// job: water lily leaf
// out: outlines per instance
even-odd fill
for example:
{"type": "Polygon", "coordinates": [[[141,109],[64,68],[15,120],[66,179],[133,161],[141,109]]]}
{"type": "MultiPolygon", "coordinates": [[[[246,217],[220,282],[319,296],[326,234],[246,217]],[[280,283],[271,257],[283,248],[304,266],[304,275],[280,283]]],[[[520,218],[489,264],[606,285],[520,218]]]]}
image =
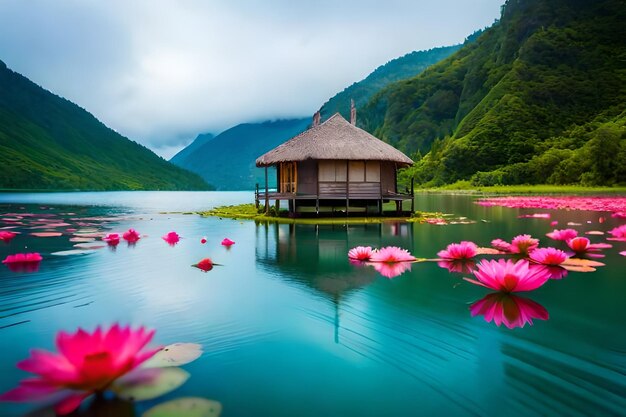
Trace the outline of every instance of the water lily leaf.
{"type": "Polygon", "coordinates": [[[55,252],[51,253],[51,255],[58,256],[63,256],[82,255],[92,253],[94,253],[94,250],[78,249],[74,249],[72,250],[68,250],[55,252]]]}
{"type": "Polygon", "coordinates": [[[186,371],[176,367],[170,367],[168,368],[158,368],[140,369],[129,374],[117,380],[111,388],[120,398],[133,401],[149,400],[158,397],[174,390],[183,384],[190,376],[186,371]]]}
{"type": "Polygon", "coordinates": [[[592,267],[588,266],[584,266],[568,265],[561,264],[561,266],[565,269],[569,271],[576,272],[592,272],[596,271],[596,269],[592,267]]]}
{"type": "Polygon", "coordinates": [[[56,237],[61,236],[64,234],[60,232],[34,232],[29,234],[36,237],[56,237]]]}
{"type": "Polygon", "coordinates": [[[72,245],[76,248],[81,249],[93,249],[91,250],[100,249],[105,247],[108,245],[103,245],[102,242],[89,242],[85,243],[79,243],[72,245]]]}
{"type": "Polygon", "coordinates": [[[141,417],[217,417],[221,414],[222,406],[219,402],[198,397],[184,397],[159,404],[151,408],[144,413],[141,417]]]}
{"type": "Polygon", "coordinates": [[[476,247],[476,254],[481,255],[500,255],[505,253],[493,248],[482,247],[478,247],[477,249],[476,247]]]}
{"type": "Polygon", "coordinates": [[[159,368],[176,366],[180,366],[192,362],[201,356],[202,352],[202,346],[194,343],[174,343],[163,348],[147,361],[143,365],[144,368],[159,368]]]}
{"type": "Polygon", "coordinates": [[[587,259],[575,258],[569,258],[564,263],[560,265],[564,267],[567,266],[594,267],[603,266],[605,266],[605,264],[601,262],[591,260],[587,259]]]}
{"type": "Polygon", "coordinates": [[[81,237],[73,237],[68,240],[71,242],[91,242],[95,241],[95,238],[81,237]]]}
{"type": "Polygon", "coordinates": [[[585,232],[585,234],[590,235],[603,235],[606,233],[602,231],[591,230],[593,231],[589,231],[585,232]]]}

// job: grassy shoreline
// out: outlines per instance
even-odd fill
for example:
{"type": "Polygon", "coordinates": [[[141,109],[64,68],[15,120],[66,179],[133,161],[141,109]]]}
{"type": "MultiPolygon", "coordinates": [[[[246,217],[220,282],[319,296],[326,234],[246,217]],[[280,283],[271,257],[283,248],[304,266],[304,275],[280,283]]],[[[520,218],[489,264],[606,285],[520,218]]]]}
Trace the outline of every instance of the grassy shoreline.
{"type": "Polygon", "coordinates": [[[290,224],[372,224],[390,222],[425,222],[427,219],[443,217],[442,213],[415,212],[413,216],[409,217],[404,216],[342,217],[300,218],[295,218],[267,215],[263,213],[259,213],[254,204],[249,203],[240,205],[222,206],[206,211],[195,213],[205,217],[211,217],[226,218],[236,220],[251,220],[258,222],[290,224]]]}
{"type": "Polygon", "coordinates": [[[528,185],[509,185],[481,186],[477,187],[470,184],[469,181],[460,181],[456,183],[434,188],[415,188],[415,193],[446,193],[479,194],[612,194],[622,194],[626,195],[626,186],[613,187],[605,186],[601,186],[589,187],[577,185],[552,185],[548,184],[528,185]]]}

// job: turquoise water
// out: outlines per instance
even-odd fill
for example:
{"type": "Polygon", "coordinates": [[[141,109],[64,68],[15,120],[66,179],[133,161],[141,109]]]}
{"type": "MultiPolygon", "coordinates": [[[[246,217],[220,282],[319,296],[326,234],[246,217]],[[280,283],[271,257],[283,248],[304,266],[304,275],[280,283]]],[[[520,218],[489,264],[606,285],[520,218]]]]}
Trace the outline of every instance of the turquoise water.
{"type": "MultiPolygon", "coordinates": [[[[357,226],[313,226],[267,225],[173,213],[252,201],[253,193],[191,193],[145,192],[117,193],[0,194],[0,227],[15,225],[20,234],[8,244],[0,243],[0,260],[15,252],[39,251],[45,258],[36,272],[14,272],[0,264],[0,393],[12,388],[27,374],[14,367],[34,347],[52,350],[55,333],[117,322],[157,328],[154,343],[194,342],[203,345],[204,356],[184,368],[192,374],[188,382],[164,397],[125,408],[115,416],[138,416],[152,405],[178,397],[197,396],[221,401],[224,417],[265,416],[553,416],[626,415],[626,287],[624,241],[605,251],[605,266],[592,273],[571,272],[563,280],[552,280],[535,292],[522,294],[547,309],[549,320],[535,320],[533,326],[509,329],[470,315],[469,306],[489,293],[431,262],[413,264],[411,270],[389,280],[370,267],[351,266],[346,255],[351,246],[403,246],[419,257],[432,258],[449,243],[470,239],[485,247],[493,238],[509,239],[524,232],[540,238],[542,246],[554,244],[545,235],[552,221],[580,223],[579,231],[607,230],[624,222],[596,212],[515,209],[477,206],[471,196],[418,195],[416,209],[443,211],[476,222],[443,226],[393,223],[357,226]],[[52,252],[74,249],[67,228],[121,232],[133,227],[145,236],[133,247],[122,242],[115,250],[105,247],[83,255],[53,257],[52,252]],[[54,228],[64,233],[59,237],[32,237],[37,218],[60,219],[71,225],[54,228]],[[223,265],[205,273],[189,266],[206,256],[223,265]],[[159,237],[173,230],[184,238],[172,248],[159,237]],[[520,214],[551,212],[552,219],[517,219],[520,214]],[[37,214],[16,226],[12,212],[37,214]],[[229,249],[219,245],[224,236],[237,242],[229,249]]],[[[42,407],[41,403],[0,403],[0,416],[20,416],[42,407]]],[[[604,236],[588,236],[595,242],[604,242],[604,236]]]]}

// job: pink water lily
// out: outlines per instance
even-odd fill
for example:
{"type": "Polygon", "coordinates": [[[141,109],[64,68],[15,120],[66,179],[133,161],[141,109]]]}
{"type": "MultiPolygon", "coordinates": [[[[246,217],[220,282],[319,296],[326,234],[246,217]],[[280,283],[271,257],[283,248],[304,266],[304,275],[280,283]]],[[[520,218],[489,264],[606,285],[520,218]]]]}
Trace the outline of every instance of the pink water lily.
{"type": "Polygon", "coordinates": [[[172,231],[161,237],[163,240],[171,246],[175,246],[180,240],[180,236],[176,232],[172,231]]]}
{"type": "Polygon", "coordinates": [[[498,238],[491,241],[491,246],[495,249],[499,250],[499,251],[508,253],[511,252],[511,244],[503,240],[498,238]]]}
{"type": "Polygon", "coordinates": [[[482,199],[476,203],[485,206],[498,206],[516,208],[555,209],[598,211],[626,212],[626,197],[576,197],[572,196],[562,197],[536,196],[529,197],[519,196],[511,196],[509,197],[498,197],[482,199]]]}
{"type": "Polygon", "coordinates": [[[357,246],[357,247],[350,249],[348,253],[348,258],[352,260],[359,261],[369,261],[372,254],[374,252],[370,246],[364,247],[366,246],[357,246]]]}
{"type": "Polygon", "coordinates": [[[590,257],[600,258],[605,256],[598,253],[601,249],[608,248],[612,247],[612,245],[604,243],[594,244],[590,243],[589,239],[585,237],[576,237],[566,241],[567,244],[572,251],[571,255],[581,256],[586,255],[590,257]]]}
{"type": "Polygon", "coordinates": [[[107,244],[111,246],[115,246],[119,244],[120,240],[121,237],[119,233],[109,233],[102,238],[103,241],[107,242],[107,244]]]}
{"type": "Polygon", "coordinates": [[[533,325],[533,319],[549,320],[549,313],[543,306],[529,299],[511,294],[497,292],[489,294],[480,300],[475,302],[470,306],[470,310],[472,317],[479,316],[483,316],[486,322],[494,322],[498,327],[503,324],[510,329],[522,327],[526,324],[533,325]]]}
{"type": "Polygon", "coordinates": [[[551,247],[541,248],[536,249],[529,253],[530,259],[540,264],[551,266],[557,266],[561,264],[566,261],[569,257],[564,251],[551,247]]]}
{"type": "Polygon", "coordinates": [[[0,231],[0,241],[9,242],[16,236],[16,233],[8,231],[0,231]]]}
{"type": "Polygon", "coordinates": [[[373,266],[375,270],[383,276],[387,278],[393,278],[400,275],[408,270],[409,272],[411,269],[412,262],[396,262],[392,263],[382,262],[372,262],[368,264],[373,266]]]}
{"type": "Polygon", "coordinates": [[[20,253],[7,256],[2,262],[4,264],[13,272],[35,272],[39,270],[39,265],[43,258],[40,254],[35,252],[36,253],[20,253]]]}
{"type": "Polygon", "coordinates": [[[205,272],[212,270],[214,266],[222,266],[219,264],[215,263],[209,258],[204,258],[196,264],[191,265],[205,272]]]}
{"type": "Polygon", "coordinates": [[[16,367],[37,376],[22,380],[17,388],[0,395],[0,401],[22,402],[43,399],[62,393],[64,397],[55,407],[58,414],[67,414],[75,410],[86,396],[107,390],[115,380],[133,370],[160,350],[158,349],[143,350],[153,337],[154,331],[148,331],[142,327],[136,330],[115,324],[108,329],[97,328],[92,334],[80,328],[73,334],[58,332],[56,339],[56,344],[59,354],[41,350],[31,350],[31,357],[18,363],[16,367]]]}
{"type": "Polygon", "coordinates": [[[511,243],[511,252],[518,254],[523,254],[521,255],[527,254],[537,248],[540,241],[531,237],[530,235],[525,234],[523,235],[519,235],[514,238],[511,243]]]}
{"type": "Polygon", "coordinates": [[[626,224],[625,224],[608,231],[608,233],[612,235],[613,236],[612,240],[626,240],[626,224]]]}
{"type": "Polygon", "coordinates": [[[454,259],[456,260],[473,258],[477,253],[477,245],[470,241],[462,241],[459,243],[453,243],[448,245],[446,249],[438,252],[437,255],[439,258],[448,259],[454,259]]]}
{"type": "Polygon", "coordinates": [[[561,229],[563,230],[554,229],[553,232],[547,233],[546,236],[554,240],[565,241],[577,237],[578,233],[579,232],[573,229],[561,229]]]}
{"type": "Polygon", "coordinates": [[[467,278],[463,278],[471,283],[504,292],[519,292],[535,290],[544,284],[550,278],[550,274],[545,266],[541,265],[530,265],[528,261],[523,259],[516,261],[499,259],[498,261],[492,260],[482,260],[477,266],[479,269],[473,272],[478,281],[467,278]]]}
{"type": "Polygon", "coordinates": [[[228,238],[224,238],[221,243],[221,245],[228,247],[229,247],[236,243],[235,242],[228,238]]]}
{"type": "Polygon", "coordinates": [[[131,228],[123,234],[123,239],[130,243],[134,243],[138,241],[141,237],[139,233],[134,229],[131,228]]]}
{"type": "Polygon", "coordinates": [[[417,259],[411,255],[408,250],[397,247],[391,246],[387,246],[389,247],[384,247],[375,252],[371,253],[370,260],[372,262],[384,262],[388,263],[401,262],[409,262],[414,261],[417,259]]]}

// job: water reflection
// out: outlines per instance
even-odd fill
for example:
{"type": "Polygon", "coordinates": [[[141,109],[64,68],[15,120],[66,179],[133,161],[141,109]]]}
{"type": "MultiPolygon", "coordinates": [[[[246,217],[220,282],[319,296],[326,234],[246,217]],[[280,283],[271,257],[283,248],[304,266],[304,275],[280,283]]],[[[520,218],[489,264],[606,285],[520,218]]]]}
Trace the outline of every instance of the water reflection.
{"type": "Polygon", "coordinates": [[[486,322],[494,322],[498,327],[503,324],[510,329],[518,327],[524,327],[526,323],[533,325],[533,319],[548,320],[549,316],[548,311],[541,305],[533,300],[515,295],[499,292],[489,294],[476,302],[470,306],[470,310],[472,317],[479,316],[483,316],[486,322]]]}
{"type": "MultiPolygon", "coordinates": [[[[375,247],[385,246],[386,242],[397,237],[412,240],[413,230],[411,223],[393,223],[384,224],[348,225],[326,225],[260,224],[256,226],[256,261],[262,267],[291,282],[303,285],[331,298],[342,295],[363,287],[376,280],[378,276],[372,269],[355,267],[349,260],[347,256],[349,249],[355,246],[364,245],[375,247]]],[[[395,264],[371,263],[380,274],[386,277],[394,277],[410,269],[412,264],[404,262],[395,264]]]]}
{"type": "Polygon", "coordinates": [[[462,259],[460,260],[442,260],[437,262],[438,266],[442,268],[446,269],[450,272],[456,273],[471,274],[474,269],[475,269],[476,263],[473,259],[462,259]]]}

